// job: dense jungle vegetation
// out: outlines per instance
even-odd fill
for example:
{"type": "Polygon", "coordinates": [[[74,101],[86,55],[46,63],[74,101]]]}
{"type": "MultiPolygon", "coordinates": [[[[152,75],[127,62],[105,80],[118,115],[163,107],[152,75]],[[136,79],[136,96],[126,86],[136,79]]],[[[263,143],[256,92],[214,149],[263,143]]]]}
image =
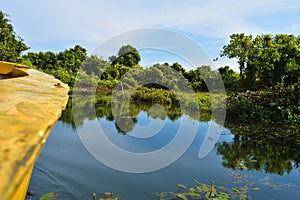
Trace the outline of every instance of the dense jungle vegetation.
{"type": "MultiPolygon", "coordinates": [[[[110,94],[122,78],[121,91],[137,89],[132,96],[133,100],[150,102],[157,101],[174,104],[178,101],[172,90],[184,90],[181,83],[187,80],[194,92],[209,92],[207,85],[215,83],[219,74],[221,75],[227,94],[228,119],[244,121],[249,119],[270,122],[298,123],[300,116],[299,90],[300,76],[300,36],[284,34],[264,34],[255,36],[238,33],[231,35],[229,44],[225,45],[220,52],[220,57],[237,58],[239,65],[239,73],[234,72],[229,66],[221,67],[217,70],[213,70],[210,66],[199,66],[197,69],[186,71],[180,63],[161,63],[145,68],[139,65],[141,57],[137,49],[128,44],[124,44],[117,54],[106,59],[93,55],[87,55],[87,49],[78,45],[58,53],[49,51],[45,52],[30,52],[29,48],[15,32],[6,14],[0,11],[0,60],[21,63],[49,74],[68,84],[72,88],[76,80],[79,85],[87,91],[96,84],[98,93],[110,94]]],[[[210,100],[207,95],[198,95],[198,101],[199,105],[210,106],[210,100]]]]}

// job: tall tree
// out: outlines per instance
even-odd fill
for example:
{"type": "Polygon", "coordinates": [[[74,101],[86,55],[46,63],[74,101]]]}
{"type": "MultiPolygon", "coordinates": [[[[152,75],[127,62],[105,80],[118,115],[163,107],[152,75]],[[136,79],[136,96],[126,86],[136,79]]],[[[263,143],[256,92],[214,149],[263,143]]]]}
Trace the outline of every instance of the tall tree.
{"type": "Polygon", "coordinates": [[[229,44],[224,46],[222,51],[221,52],[221,58],[222,56],[226,56],[229,58],[236,58],[238,59],[240,74],[240,75],[243,87],[244,85],[244,76],[247,60],[248,62],[248,57],[253,46],[252,39],[252,35],[247,36],[243,33],[238,33],[240,34],[234,34],[230,35],[230,42],[229,44]]]}
{"type": "Polygon", "coordinates": [[[185,73],[185,69],[177,62],[176,62],[172,64],[171,67],[173,69],[179,72],[180,74],[184,74],[185,73]]]}
{"type": "Polygon", "coordinates": [[[141,58],[139,54],[139,53],[136,48],[135,48],[130,45],[126,45],[121,47],[118,53],[118,57],[114,56],[112,56],[109,58],[111,61],[113,65],[120,64],[120,65],[124,65],[128,67],[132,67],[136,65],[140,62],[141,58]]]}
{"type": "Polygon", "coordinates": [[[71,70],[73,72],[77,72],[83,62],[86,58],[86,49],[80,46],[81,45],[77,45],[73,48],[72,48],[62,51],[64,52],[59,52],[58,56],[57,54],[58,63],[59,67],[63,68],[67,70],[71,70]]]}
{"type": "Polygon", "coordinates": [[[274,70],[274,76],[273,83],[278,83],[284,81],[284,83],[288,85],[293,83],[296,82],[299,77],[300,73],[299,74],[300,68],[300,38],[293,35],[281,34],[277,34],[274,38],[274,43],[276,44],[278,53],[279,53],[280,57],[279,61],[276,64],[274,70]]]}
{"type": "Polygon", "coordinates": [[[20,54],[24,51],[30,49],[23,43],[23,39],[16,35],[14,31],[13,26],[8,22],[10,22],[6,14],[1,11],[0,12],[0,60],[13,62],[17,62],[20,58],[20,54]]]}

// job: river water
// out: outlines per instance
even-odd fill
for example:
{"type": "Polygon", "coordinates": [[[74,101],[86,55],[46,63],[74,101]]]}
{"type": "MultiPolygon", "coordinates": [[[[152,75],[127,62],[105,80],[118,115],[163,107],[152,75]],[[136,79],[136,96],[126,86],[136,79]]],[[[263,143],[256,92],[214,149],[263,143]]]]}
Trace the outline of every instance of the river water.
{"type": "MultiPolygon", "coordinates": [[[[96,117],[84,116],[79,126],[74,126],[70,107],[65,111],[61,119],[56,125],[49,137],[35,165],[29,186],[29,190],[34,192],[34,196],[28,196],[27,199],[38,199],[44,194],[51,192],[58,194],[57,199],[92,199],[92,192],[96,193],[98,198],[105,192],[112,191],[115,195],[119,195],[125,200],[160,199],[154,193],[159,192],[179,191],[175,184],[183,184],[190,188],[196,185],[194,179],[210,185],[213,180],[216,186],[223,186],[234,198],[239,196],[233,192],[232,188],[248,188],[244,191],[240,190],[252,199],[300,199],[300,170],[298,166],[300,158],[299,148],[298,144],[288,144],[282,141],[261,140],[232,134],[233,130],[220,126],[221,133],[208,155],[203,158],[199,158],[199,150],[205,139],[209,126],[219,126],[215,121],[200,121],[186,115],[165,113],[153,116],[149,107],[139,104],[135,107],[131,118],[134,124],[124,131],[120,129],[113,116],[108,103],[104,100],[99,100],[96,106],[96,117]],[[92,125],[97,123],[109,140],[114,144],[127,152],[133,152],[138,154],[152,152],[161,149],[174,139],[185,119],[192,125],[184,127],[184,131],[187,135],[195,130],[195,136],[191,144],[179,159],[163,168],[154,171],[143,173],[133,173],[123,172],[127,163],[121,159],[118,166],[99,160],[92,151],[92,147],[88,147],[83,140],[84,135],[88,136],[95,132],[92,125]],[[154,135],[148,136],[149,132],[145,131],[152,124],[156,127],[161,126],[154,135]]],[[[108,148],[106,152],[106,141],[99,139],[98,144],[101,150],[112,159],[118,159],[108,148]]],[[[140,166],[144,167],[153,163],[139,163],[134,161],[129,165],[138,170],[140,166]]],[[[82,110],[87,110],[94,107],[87,103],[83,103],[82,110]]],[[[161,157],[157,156],[156,162],[160,162],[161,157]]],[[[173,152],[168,152],[169,156],[173,156],[173,152]]]]}

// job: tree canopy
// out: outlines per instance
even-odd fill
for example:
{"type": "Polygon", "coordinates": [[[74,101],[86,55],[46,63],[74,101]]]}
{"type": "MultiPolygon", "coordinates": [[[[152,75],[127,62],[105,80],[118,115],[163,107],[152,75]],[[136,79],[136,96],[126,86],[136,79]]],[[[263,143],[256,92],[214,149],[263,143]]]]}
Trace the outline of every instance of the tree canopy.
{"type": "MultiPolygon", "coordinates": [[[[27,64],[52,75],[60,79],[71,86],[73,85],[78,71],[85,81],[92,77],[91,82],[97,82],[103,86],[114,87],[118,81],[132,69],[136,70],[127,78],[129,82],[128,88],[137,84],[136,78],[138,73],[142,73],[145,81],[149,79],[148,75],[157,76],[157,79],[169,78],[170,84],[173,85],[179,84],[179,80],[170,78],[172,70],[176,71],[189,81],[195,91],[208,91],[207,84],[212,85],[217,73],[221,74],[226,89],[235,91],[242,90],[258,90],[264,87],[272,87],[281,84],[287,87],[300,83],[300,36],[284,34],[275,34],[277,35],[265,34],[254,36],[241,33],[237,33],[230,35],[230,40],[228,44],[223,47],[220,56],[225,56],[229,58],[237,58],[239,66],[239,76],[228,66],[220,67],[218,71],[213,70],[208,66],[199,66],[197,69],[186,71],[183,66],[176,62],[172,64],[167,63],[154,65],[145,69],[140,66],[141,56],[136,48],[128,44],[122,46],[116,54],[109,57],[109,61],[105,60],[94,55],[88,56],[85,48],[78,45],[57,53],[49,51],[47,52],[29,52],[21,57],[22,52],[29,49],[21,38],[17,36],[6,14],[0,11],[0,60],[14,62],[22,62],[27,64]]],[[[151,84],[146,87],[165,88],[156,84],[151,84]]]]}
{"type": "Polygon", "coordinates": [[[30,48],[26,46],[21,37],[17,36],[15,32],[14,31],[13,27],[9,22],[11,21],[6,17],[9,15],[7,15],[1,11],[0,12],[0,60],[5,61],[12,62],[16,62],[20,60],[20,56],[22,52],[29,49],[30,48]]]}
{"type": "Polygon", "coordinates": [[[246,63],[248,60],[249,55],[251,50],[253,46],[252,41],[252,37],[251,35],[247,36],[243,33],[239,34],[232,34],[230,37],[230,42],[229,44],[224,46],[223,49],[223,51],[221,51],[221,56],[226,56],[229,58],[237,58],[238,60],[239,65],[240,75],[242,82],[243,85],[244,83],[244,76],[246,65],[246,63]]]}
{"type": "Polygon", "coordinates": [[[86,49],[78,45],[73,48],[67,49],[59,53],[55,53],[50,51],[46,52],[30,52],[23,56],[23,58],[29,60],[32,64],[34,66],[38,69],[52,75],[57,78],[58,78],[64,82],[69,84],[71,86],[73,85],[76,77],[77,72],[86,58],[86,49]]]}
{"type": "Polygon", "coordinates": [[[135,48],[130,45],[124,45],[119,49],[118,56],[111,56],[110,59],[113,65],[120,64],[120,65],[124,65],[128,67],[132,67],[136,65],[140,62],[141,58],[139,54],[139,53],[136,48],[135,48]]]}
{"type": "Polygon", "coordinates": [[[271,87],[280,84],[284,84],[285,86],[289,86],[299,82],[300,72],[300,36],[297,37],[293,35],[283,34],[277,34],[274,36],[270,34],[257,35],[253,40],[252,34],[248,36],[243,33],[240,34],[234,34],[230,36],[231,39],[229,44],[224,46],[220,54],[222,56],[226,56],[229,58],[237,58],[240,66],[240,72],[241,80],[244,80],[244,76],[246,76],[246,85],[242,84],[243,88],[250,89],[257,89],[263,86],[271,87]]]}

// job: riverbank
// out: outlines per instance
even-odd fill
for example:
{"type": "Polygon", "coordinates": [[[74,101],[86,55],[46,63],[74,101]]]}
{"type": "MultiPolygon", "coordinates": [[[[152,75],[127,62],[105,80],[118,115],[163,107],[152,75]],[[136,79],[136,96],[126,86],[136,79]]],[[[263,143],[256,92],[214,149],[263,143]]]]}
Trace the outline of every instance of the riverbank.
{"type": "MultiPolygon", "coordinates": [[[[227,93],[226,98],[226,121],[244,123],[250,121],[254,123],[269,123],[292,124],[298,124],[300,120],[300,94],[296,86],[292,88],[286,88],[278,87],[257,91],[234,93],[227,93]]],[[[176,94],[169,90],[141,87],[131,95],[131,101],[147,103],[159,103],[163,105],[174,105],[170,107],[179,107],[178,97],[185,100],[179,103],[186,104],[188,99],[192,97],[187,94],[176,94]]],[[[219,109],[217,102],[212,108],[211,100],[212,96],[218,100],[221,106],[225,98],[219,94],[215,94],[200,92],[195,93],[195,94],[201,115],[206,117],[204,118],[209,120],[213,109],[219,109]]],[[[97,93],[99,95],[109,95],[113,92],[108,89],[104,90],[100,89],[97,93]]]]}

